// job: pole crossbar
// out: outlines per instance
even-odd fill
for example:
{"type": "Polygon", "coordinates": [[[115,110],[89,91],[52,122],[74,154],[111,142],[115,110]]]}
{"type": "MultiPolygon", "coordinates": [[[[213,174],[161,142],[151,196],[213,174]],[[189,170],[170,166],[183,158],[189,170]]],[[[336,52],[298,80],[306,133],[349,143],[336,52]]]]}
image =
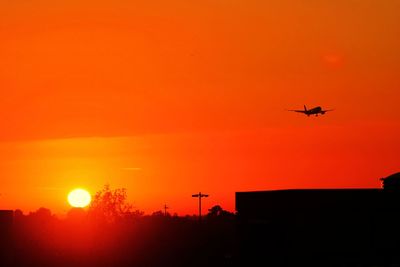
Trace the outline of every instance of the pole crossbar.
{"type": "Polygon", "coordinates": [[[210,197],[209,196],[208,194],[202,194],[200,191],[198,194],[194,194],[191,196],[199,199],[199,221],[201,221],[202,214],[201,213],[201,199],[206,197],[210,197]]]}

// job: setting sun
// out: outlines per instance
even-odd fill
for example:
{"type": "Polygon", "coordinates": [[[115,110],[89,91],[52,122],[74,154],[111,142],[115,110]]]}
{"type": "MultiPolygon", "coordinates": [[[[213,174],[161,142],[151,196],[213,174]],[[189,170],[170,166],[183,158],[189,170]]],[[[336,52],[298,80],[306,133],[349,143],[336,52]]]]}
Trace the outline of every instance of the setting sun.
{"type": "Polygon", "coordinates": [[[81,208],[85,207],[90,204],[91,200],[91,196],[89,192],[83,189],[75,189],[68,194],[68,201],[70,205],[77,208],[81,208]]]}

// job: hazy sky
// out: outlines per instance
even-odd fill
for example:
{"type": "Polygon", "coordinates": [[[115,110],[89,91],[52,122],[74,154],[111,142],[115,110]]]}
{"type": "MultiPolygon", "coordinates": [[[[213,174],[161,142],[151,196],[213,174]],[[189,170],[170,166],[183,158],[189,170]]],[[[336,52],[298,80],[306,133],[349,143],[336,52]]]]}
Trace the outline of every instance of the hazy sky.
{"type": "Polygon", "coordinates": [[[93,193],[107,183],[114,187],[125,187],[134,206],[149,212],[161,209],[165,202],[171,207],[171,212],[196,213],[196,202],[190,195],[201,190],[211,195],[205,202],[205,208],[215,204],[234,211],[234,192],[244,190],[263,190],[287,188],[350,187],[379,187],[379,178],[400,170],[400,74],[400,1],[353,0],[259,1],[240,0],[186,1],[82,1],[19,0],[0,2],[0,208],[20,208],[26,211],[45,206],[60,214],[67,210],[66,195],[71,189],[82,185],[93,193]],[[318,105],[335,111],[317,118],[289,112],[285,109],[301,109],[304,104],[310,107],[318,105]]]}

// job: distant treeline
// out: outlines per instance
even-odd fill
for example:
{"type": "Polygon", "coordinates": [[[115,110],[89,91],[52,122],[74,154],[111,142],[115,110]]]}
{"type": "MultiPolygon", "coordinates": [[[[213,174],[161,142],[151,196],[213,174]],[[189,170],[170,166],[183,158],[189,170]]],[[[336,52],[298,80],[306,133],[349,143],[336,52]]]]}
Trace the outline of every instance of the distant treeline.
{"type": "Polygon", "coordinates": [[[11,266],[155,266],[223,266],[230,265],[233,257],[235,246],[235,224],[234,215],[224,211],[218,206],[208,213],[200,223],[195,216],[178,217],[165,214],[160,211],[148,216],[134,212],[123,217],[119,217],[113,221],[99,220],[80,209],[72,209],[65,219],[57,219],[48,209],[42,208],[25,216],[19,211],[15,211],[12,237],[6,249],[11,253],[11,266]]]}
{"type": "Polygon", "coordinates": [[[225,266],[231,264],[235,248],[235,215],[223,209],[217,205],[211,208],[201,221],[197,216],[189,216],[181,217],[159,210],[150,215],[145,215],[139,210],[134,209],[127,201],[126,189],[111,189],[107,184],[102,190],[96,193],[88,210],[73,207],[67,214],[66,218],[61,219],[52,214],[49,209],[43,208],[25,215],[19,210],[11,213],[12,223],[6,219],[0,222],[0,228],[2,235],[0,241],[0,266],[62,267],[81,266],[93,267],[158,266],[225,266]]]}

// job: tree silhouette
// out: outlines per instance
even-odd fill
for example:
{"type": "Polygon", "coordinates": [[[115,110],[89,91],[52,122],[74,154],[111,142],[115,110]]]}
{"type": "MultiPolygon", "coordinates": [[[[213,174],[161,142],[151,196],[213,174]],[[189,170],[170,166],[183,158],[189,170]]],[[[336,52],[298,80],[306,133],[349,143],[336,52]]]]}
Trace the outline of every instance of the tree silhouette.
{"type": "Polygon", "coordinates": [[[114,222],[121,218],[133,216],[139,216],[143,214],[143,213],[137,210],[133,212],[133,206],[127,202],[127,196],[126,189],[124,188],[111,189],[108,184],[104,185],[103,189],[97,192],[96,193],[89,207],[88,213],[89,217],[99,221],[114,222]]]}
{"type": "Polygon", "coordinates": [[[153,212],[151,216],[156,217],[165,217],[165,213],[162,211],[161,210],[153,212]]]}
{"type": "Polygon", "coordinates": [[[225,210],[219,205],[216,205],[209,209],[209,213],[207,215],[208,218],[225,217],[234,216],[234,214],[230,212],[225,210]]]}
{"type": "Polygon", "coordinates": [[[55,217],[51,212],[49,209],[42,207],[40,208],[34,212],[30,212],[27,217],[38,222],[49,222],[55,218],[55,217]]]}

